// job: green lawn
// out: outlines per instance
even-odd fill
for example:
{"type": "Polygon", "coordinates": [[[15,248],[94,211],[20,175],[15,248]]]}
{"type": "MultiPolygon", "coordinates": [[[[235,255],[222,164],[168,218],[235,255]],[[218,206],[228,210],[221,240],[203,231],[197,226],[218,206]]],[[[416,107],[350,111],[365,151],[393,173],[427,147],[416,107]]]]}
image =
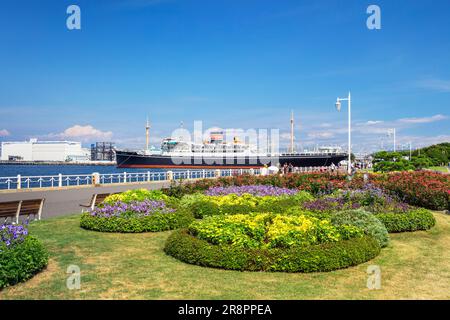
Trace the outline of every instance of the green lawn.
{"type": "Polygon", "coordinates": [[[446,173],[449,173],[448,167],[444,166],[434,166],[436,167],[431,167],[427,169],[443,172],[446,173]]]}
{"type": "Polygon", "coordinates": [[[185,264],[165,255],[162,249],[170,232],[138,234],[106,234],[79,229],[79,216],[50,219],[32,224],[29,229],[44,242],[50,251],[51,259],[48,267],[29,281],[0,291],[0,299],[270,299],[450,299],[450,217],[436,212],[437,226],[426,232],[405,233],[392,235],[391,245],[387,248],[374,260],[359,266],[329,273],[299,274],[238,272],[206,268],[185,264]],[[366,289],[366,268],[373,264],[380,265],[382,272],[382,287],[379,291],[366,289]],[[78,265],[81,269],[81,290],[68,290],[65,285],[67,267],[72,264],[78,265]]]}

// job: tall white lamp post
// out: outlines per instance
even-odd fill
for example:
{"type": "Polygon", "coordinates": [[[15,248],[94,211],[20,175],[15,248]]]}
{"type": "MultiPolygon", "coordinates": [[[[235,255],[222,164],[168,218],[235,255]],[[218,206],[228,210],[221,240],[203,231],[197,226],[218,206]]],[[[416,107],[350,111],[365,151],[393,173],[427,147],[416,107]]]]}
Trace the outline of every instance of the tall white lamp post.
{"type": "Polygon", "coordinates": [[[411,162],[412,156],[412,142],[409,142],[409,159],[411,162]]]}
{"type": "Polygon", "coordinates": [[[389,138],[392,134],[393,136],[394,142],[393,151],[396,152],[396,129],[394,128],[390,129],[389,128],[388,133],[389,138]]]}
{"type": "Polygon", "coordinates": [[[347,98],[337,98],[336,104],[335,104],[337,111],[340,111],[341,107],[341,101],[348,101],[348,161],[347,170],[349,175],[351,175],[352,170],[351,169],[351,93],[349,92],[347,98]]]}

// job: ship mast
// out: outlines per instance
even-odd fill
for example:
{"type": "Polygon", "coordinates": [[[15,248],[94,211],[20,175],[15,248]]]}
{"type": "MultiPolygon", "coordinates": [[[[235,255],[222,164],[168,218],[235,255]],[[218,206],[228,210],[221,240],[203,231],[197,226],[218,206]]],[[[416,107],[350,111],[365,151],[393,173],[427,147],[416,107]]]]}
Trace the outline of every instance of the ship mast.
{"type": "Polygon", "coordinates": [[[294,153],[294,113],[292,109],[291,113],[290,126],[291,124],[290,141],[290,153],[294,153]]]}
{"type": "Polygon", "coordinates": [[[146,132],[146,149],[148,152],[149,148],[149,135],[150,125],[148,117],[147,116],[146,128],[145,126],[146,132]]]}

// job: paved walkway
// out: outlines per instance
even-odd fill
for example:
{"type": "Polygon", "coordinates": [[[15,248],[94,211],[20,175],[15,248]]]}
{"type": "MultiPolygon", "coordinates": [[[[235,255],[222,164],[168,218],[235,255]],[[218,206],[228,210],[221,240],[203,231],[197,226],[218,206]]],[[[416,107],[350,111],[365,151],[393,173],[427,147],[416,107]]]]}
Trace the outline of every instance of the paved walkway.
{"type": "Polygon", "coordinates": [[[16,190],[0,191],[0,202],[20,200],[37,199],[45,198],[45,203],[43,209],[42,218],[52,217],[76,213],[80,213],[82,208],[78,205],[89,203],[93,194],[100,193],[109,193],[120,192],[132,189],[146,188],[152,190],[170,186],[170,181],[154,181],[156,182],[140,183],[118,184],[95,186],[68,187],[41,189],[28,189],[16,190]]]}

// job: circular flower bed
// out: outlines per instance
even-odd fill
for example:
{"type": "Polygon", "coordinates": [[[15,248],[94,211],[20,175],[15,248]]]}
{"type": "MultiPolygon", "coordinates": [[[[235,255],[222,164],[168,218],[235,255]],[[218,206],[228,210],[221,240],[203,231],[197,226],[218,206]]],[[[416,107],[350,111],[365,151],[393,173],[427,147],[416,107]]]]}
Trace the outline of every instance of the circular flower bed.
{"type": "Polygon", "coordinates": [[[330,220],[301,215],[289,215],[265,213],[253,213],[228,216],[212,216],[200,221],[195,221],[186,229],[174,232],[167,240],[165,248],[166,253],[182,261],[203,266],[237,270],[300,272],[329,271],[355,265],[368,261],[377,255],[380,251],[380,246],[376,239],[365,234],[362,229],[351,225],[333,225],[330,220]]]}
{"type": "Polygon", "coordinates": [[[152,232],[170,230],[182,227],[186,227],[193,219],[192,214],[185,210],[177,209],[167,206],[165,202],[161,200],[147,200],[141,201],[132,201],[128,203],[123,202],[105,203],[94,209],[82,214],[80,223],[80,227],[91,230],[105,232],[120,232],[129,233],[152,232]]]}
{"type": "Polygon", "coordinates": [[[22,225],[0,225],[0,288],[22,282],[30,278],[45,267],[48,262],[48,254],[42,243],[35,238],[29,235],[26,227],[22,225]]]}

